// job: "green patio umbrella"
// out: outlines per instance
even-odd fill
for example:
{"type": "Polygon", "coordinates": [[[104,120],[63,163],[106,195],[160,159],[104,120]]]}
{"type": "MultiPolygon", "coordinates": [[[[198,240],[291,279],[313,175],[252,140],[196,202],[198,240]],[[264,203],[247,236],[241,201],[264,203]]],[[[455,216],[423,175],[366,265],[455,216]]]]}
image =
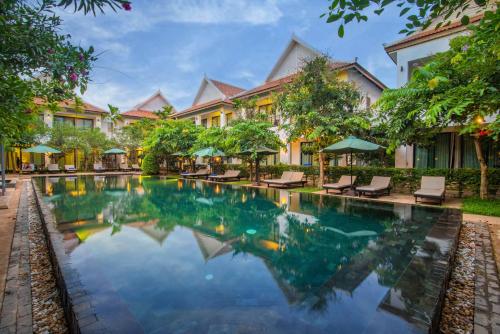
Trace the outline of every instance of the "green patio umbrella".
{"type": "MultiPolygon", "coordinates": [[[[107,155],[114,154],[115,156],[115,165],[116,163],[117,164],[117,159],[117,155],[126,154],[127,152],[121,149],[117,148],[113,148],[102,152],[107,155]]],[[[114,167],[117,168],[118,168],[118,166],[117,165],[114,167]]]]}
{"type": "Polygon", "coordinates": [[[193,153],[193,156],[200,157],[209,157],[209,162],[211,173],[212,171],[212,158],[215,157],[223,157],[225,156],[224,152],[212,147],[208,147],[197,151],[193,153]]]}
{"type": "MultiPolygon", "coordinates": [[[[47,153],[60,153],[62,152],[54,148],[44,145],[38,145],[25,149],[24,149],[21,151],[28,153],[46,154],[47,153]]],[[[45,167],[45,162],[44,165],[45,167]]]]}
{"type": "Polygon", "coordinates": [[[106,154],[126,154],[127,152],[121,149],[117,148],[114,148],[107,150],[102,153],[106,154]]]}
{"type": "Polygon", "coordinates": [[[260,163],[261,158],[264,156],[270,155],[278,153],[278,151],[264,146],[260,146],[254,150],[248,149],[244,150],[239,153],[239,155],[251,155],[255,153],[257,154],[257,156],[255,160],[255,185],[260,185],[260,175],[259,171],[260,163]]]}
{"type": "Polygon", "coordinates": [[[38,146],[31,147],[27,149],[23,149],[22,151],[28,153],[38,153],[42,154],[49,153],[60,153],[62,152],[54,148],[44,145],[36,145],[38,146]]]}
{"type": "Polygon", "coordinates": [[[193,153],[193,156],[202,157],[211,157],[209,158],[216,157],[223,157],[225,156],[224,152],[212,147],[208,147],[197,151],[193,153]]]}
{"type": "Polygon", "coordinates": [[[385,148],[383,146],[360,139],[354,136],[349,136],[348,138],[336,143],[329,146],[321,150],[321,152],[328,153],[346,154],[350,154],[351,159],[350,164],[350,168],[351,184],[352,186],[352,153],[364,153],[377,151],[385,148]]]}

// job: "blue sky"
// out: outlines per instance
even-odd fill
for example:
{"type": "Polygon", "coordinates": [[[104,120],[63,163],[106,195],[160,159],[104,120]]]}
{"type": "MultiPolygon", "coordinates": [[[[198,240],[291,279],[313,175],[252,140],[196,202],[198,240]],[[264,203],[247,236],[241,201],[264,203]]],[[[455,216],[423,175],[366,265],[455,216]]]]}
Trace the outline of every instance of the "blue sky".
{"type": "Polygon", "coordinates": [[[344,38],[337,38],[337,25],[327,23],[318,17],[328,8],[329,0],[212,0],[133,0],[131,12],[120,11],[116,13],[108,10],[105,15],[92,16],[66,11],[62,13],[64,32],[71,34],[74,43],[86,46],[93,45],[100,57],[91,73],[92,81],[84,97],[88,101],[104,108],[110,103],[125,111],[160,89],[178,111],[190,106],[205,73],[212,78],[246,88],[250,88],[262,83],[294,33],[306,42],[335,59],[351,60],[357,57],[359,62],[389,87],[395,87],[396,68],[385,52],[382,44],[402,38],[398,33],[405,22],[398,17],[395,9],[380,17],[370,15],[368,23],[348,24],[344,38]]]}

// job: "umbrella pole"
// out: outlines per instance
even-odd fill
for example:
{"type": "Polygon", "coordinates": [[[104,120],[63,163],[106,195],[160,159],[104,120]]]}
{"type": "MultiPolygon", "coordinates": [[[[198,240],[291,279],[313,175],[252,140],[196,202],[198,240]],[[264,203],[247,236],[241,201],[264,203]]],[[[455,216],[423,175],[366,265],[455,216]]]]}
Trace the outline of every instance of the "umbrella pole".
{"type": "Polygon", "coordinates": [[[1,174],[2,184],[2,196],[5,196],[6,189],[5,176],[5,147],[3,141],[0,145],[1,164],[2,168],[1,174]]]}
{"type": "Polygon", "coordinates": [[[260,165],[260,161],[258,157],[257,157],[255,161],[255,185],[258,186],[260,185],[260,171],[259,169],[260,165]]]}
{"type": "Polygon", "coordinates": [[[353,189],[352,178],[353,174],[352,176],[352,166],[353,162],[352,157],[352,150],[350,153],[350,177],[351,189],[353,189]]]}

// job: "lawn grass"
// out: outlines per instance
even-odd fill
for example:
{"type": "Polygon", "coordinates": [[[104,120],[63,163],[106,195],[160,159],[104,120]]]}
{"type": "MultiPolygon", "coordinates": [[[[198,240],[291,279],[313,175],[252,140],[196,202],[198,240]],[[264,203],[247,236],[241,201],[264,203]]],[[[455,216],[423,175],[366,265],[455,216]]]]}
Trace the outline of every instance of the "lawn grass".
{"type": "Polygon", "coordinates": [[[309,186],[310,187],[306,186],[307,187],[297,188],[290,189],[291,192],[311,193],[316,192],[322,190],[321,188],[309,186]]]}
{"type": "Polygon", "coordinates": [[[500,217],[500,199],[491,199],[483,200],[478,197],[468,197],[463,199],[463,212],[468,213],[483,215],[500,217]]]}
{"type": "Polygon", "coordinates": [[[251,184],[251,181],[247,180],[242,180],[238,181],[226,182],[227,184],[236,185],[244,185],[251,184]]]}

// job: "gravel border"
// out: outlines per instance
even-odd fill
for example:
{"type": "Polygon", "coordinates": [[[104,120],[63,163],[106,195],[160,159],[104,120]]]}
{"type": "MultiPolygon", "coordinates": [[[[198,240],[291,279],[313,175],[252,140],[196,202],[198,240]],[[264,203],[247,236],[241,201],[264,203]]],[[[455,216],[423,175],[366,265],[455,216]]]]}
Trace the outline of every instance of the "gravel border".
{"type": "Polygon", "coordinates": [[[440,323],[440,331],[443,333],[472,333],[474,324],[474,314],[475,260],[475,228],[474,223],[464,222],[459,236],[459,240],[448,288],[446,295],[440,323]]]}
{"type": "Polygon", "coordinates": [[[29,203],[28,212],[30,252],[32,305],[33,313],[33,333],[51,333],[55,334],[68,333],[68,329],[65,319],[64,311],[61,305],[60,292],[58,288],[50,259],[46,240],[33,196],[33,192],[30,188],[27,195],[29,203]]]}

